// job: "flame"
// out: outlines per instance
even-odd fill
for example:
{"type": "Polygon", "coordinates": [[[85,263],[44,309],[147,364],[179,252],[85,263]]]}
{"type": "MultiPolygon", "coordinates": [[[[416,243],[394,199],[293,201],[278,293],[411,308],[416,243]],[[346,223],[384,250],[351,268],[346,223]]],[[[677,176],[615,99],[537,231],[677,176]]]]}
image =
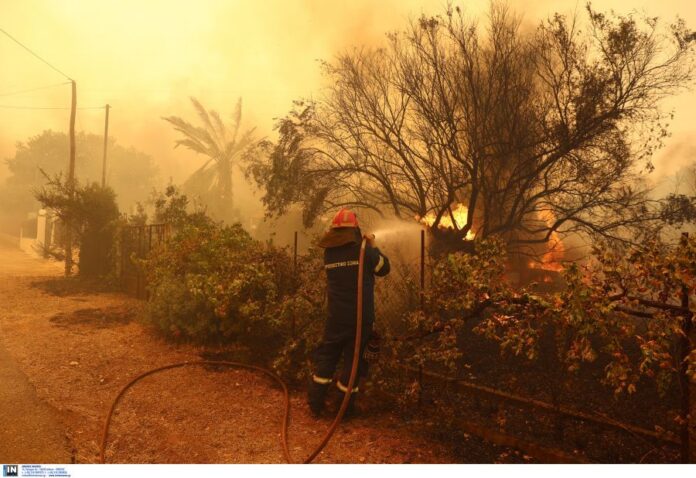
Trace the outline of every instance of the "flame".
{"type": "MultiPolygon", "coordinates": [[[[452,215],[454,218],[454,224],[451,216],[447,213],[442,216],[438,225],[438,228],[447,229],[461,229],[466,225],[468,217],[468,207],[461,203],[456,205],[452,210],[452,215]]],[[[416,217],[420,222],[430,227],[432,227],[436,219],[435,213],[431,211],[421,218],[416,217]]],[[[466,235],[465,240],[473,240],[475,237],[475,233],[471,230],[469,230],[466,235]]]]}
{"type": "MultiPolygon", "coordinates": [[[[565,248],[559,234],[555,231],[551,233],[548,243],[546,251],[541,255],[538,261],[530,260],[528,264],[529,268],[534,269],[539,269],[558,272],[562,271],[563,267],[561,263],[565,253],[565,248]]],[[[547,210],[543,210],[539,212],[540,218],[545,221],[549,227],[555,220],[552,212],[547,210]]]]}

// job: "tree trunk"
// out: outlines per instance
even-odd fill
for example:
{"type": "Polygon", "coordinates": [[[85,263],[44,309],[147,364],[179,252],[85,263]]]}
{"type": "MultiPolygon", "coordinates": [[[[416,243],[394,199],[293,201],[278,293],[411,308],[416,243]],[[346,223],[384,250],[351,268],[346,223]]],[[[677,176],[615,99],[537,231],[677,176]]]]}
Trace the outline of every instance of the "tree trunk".
{"type": "Polygon", "coordinates": [[[219,183],[218,206],[223,220],[231,220],[230,216],[232,211],[233,202],[232,181],[232,166],[229,158],[221,158],[219,162],[219,183]]]}

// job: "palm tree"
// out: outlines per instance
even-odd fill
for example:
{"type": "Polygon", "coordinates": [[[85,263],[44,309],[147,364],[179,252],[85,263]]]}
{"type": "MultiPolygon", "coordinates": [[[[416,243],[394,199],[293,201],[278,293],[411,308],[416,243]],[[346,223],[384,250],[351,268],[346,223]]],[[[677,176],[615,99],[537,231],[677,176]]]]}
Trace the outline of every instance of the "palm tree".
{"type": "Polygon", "coordinates": [[[233,168],[244,153],[254,142],[254,127],[240,134],[242,101],[238,100],[229,126],[224,123],[217,111],[205,109],[198,100],[192,97],[191,101],[203,126],[196,126],[176,116],[162,117],[168,122],[184,137],[177,140],[175,147],[184,146],[197,153],[207,157],[206,162],[185,181],[183,187],[184,191],[200,196],[204,203],[208,205],[213,215],[226,220],[231,219],[232,205],[232,178],[233,168]]]}

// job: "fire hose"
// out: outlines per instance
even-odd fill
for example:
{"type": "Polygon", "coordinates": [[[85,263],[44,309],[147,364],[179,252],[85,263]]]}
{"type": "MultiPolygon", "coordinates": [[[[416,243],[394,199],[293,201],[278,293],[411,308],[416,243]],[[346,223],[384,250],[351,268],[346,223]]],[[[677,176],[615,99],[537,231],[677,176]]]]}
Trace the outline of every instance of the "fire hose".
{"type": "MultiPolygon", "coordinates": [[[[104,423],[100,448],[100,463],[104,464],[109,430],[113,414],[120,400],[128,390],[140,380],[156,373],[171,369],[195,365],[201,366],[206,365],[227,366],[254,371],[271,378],[281,387],[284,399],[284,416],[281,425],[281,442],[284,458],[288,463],[293,463],[289,451],[287,436],[289,423],[290,407],[289,391],[285,382],[275,373],[267,368],[234,361],[217,361],[202,360],[198,361],[188,361],[171,364],[149,370],[139,375],[126,384],[119,392],[113,402],[104,423]]],[[[349,382],[340,407],[335,418],[320,443],[314,450],[302,463],[307,464],[311,463],[325,447],[333,436],[345,413],[356,381],[360,354],[362,334],[362,320],[364,257],[366,245],[366,238],[363,238],[360,248],[358,270],[357,307],[357,314],[355,340],[353,357],[349,382]]]]}

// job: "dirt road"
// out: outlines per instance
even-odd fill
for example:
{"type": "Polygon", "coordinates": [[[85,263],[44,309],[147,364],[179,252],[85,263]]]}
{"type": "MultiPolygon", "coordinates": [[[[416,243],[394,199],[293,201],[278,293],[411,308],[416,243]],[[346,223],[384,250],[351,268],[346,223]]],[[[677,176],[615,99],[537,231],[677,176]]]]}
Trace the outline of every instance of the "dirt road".
{"type": "MultiPolygon", "coordinates": [[[[70,450],[64,428],[55,409],[39,399],[35,389],[15,361],[10,356],[4,344],[11,343],[13,339],[12,334],[4,333],[0,335],[0,463],[60,463],[71,462],[70,450]]],[[[14,249],[3,241],[0,245],[0,302],[4,304],[10,301],[10,295],[14,293],[12,285],[13,278],[27,273],[54,274],[60,271],[54,264],[38,261],[14,249]]],[[[16,319],[15,312],[3,305],[0,317],[2,321],[16,319]]]]}
{"type": "Polygon", "coordinates": [[[70,462],[70,454],[66,435],[55,410],[37,398],[35,390],[13,360],[9,356],[5,348],[0,345],[0,463],[63,463],[70,462]]]}

